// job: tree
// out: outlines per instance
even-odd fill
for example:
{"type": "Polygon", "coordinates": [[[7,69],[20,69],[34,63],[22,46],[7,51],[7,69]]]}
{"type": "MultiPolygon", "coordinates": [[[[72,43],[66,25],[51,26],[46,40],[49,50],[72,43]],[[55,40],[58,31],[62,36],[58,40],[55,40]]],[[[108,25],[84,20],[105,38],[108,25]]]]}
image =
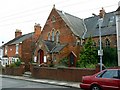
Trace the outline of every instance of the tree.
{"type": "Polygon", "coordinates": [[[105,48],[103,48],[103,54],[104,52],[103,57],[103,64],[107,67],[117,66],[118,64],[117,62],[118,60],[117,56],[118,58],[117,53],[117,48],[112,48],[108,47],[110,48],[107,47],[105,48]]]}
{"type": "Polygon", "coordinates": [[[93,45],[93,41],[91,37],[89,37],[86,42],[83,46],[83,48],[80,54],[80,60],[78,60],[77,65],[78,63],[79,67],[85,67],[86,68],[88,66],[97,64],[98,59],[97,48],[93,45]]]}

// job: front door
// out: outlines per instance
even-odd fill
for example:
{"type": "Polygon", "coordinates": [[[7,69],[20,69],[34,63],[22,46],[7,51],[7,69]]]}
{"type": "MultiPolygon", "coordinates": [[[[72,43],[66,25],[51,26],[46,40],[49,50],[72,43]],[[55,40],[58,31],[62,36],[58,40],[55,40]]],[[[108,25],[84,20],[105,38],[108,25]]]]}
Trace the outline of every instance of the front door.
{"type": "Polygon", "coordinates": [[[44,61],[44,51],[40,49],[38,52],[38,60],[39,64],[43,63],[44,61]]]}

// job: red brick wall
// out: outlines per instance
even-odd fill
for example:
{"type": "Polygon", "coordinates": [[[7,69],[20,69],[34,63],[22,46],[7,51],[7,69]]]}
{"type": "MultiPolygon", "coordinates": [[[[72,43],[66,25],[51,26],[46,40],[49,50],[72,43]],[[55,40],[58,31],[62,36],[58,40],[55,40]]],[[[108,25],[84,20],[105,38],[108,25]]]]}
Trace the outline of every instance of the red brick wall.
{"type": "Polygon", "coordinates": [[[60,33],[60,43],[68,43],[72,45],[73,45],[76,40],[76,36],[74,36],[72,32],[68,26],[66,24],[55,10],[54,8],[50,15],[43,29],[41,36],[44,40],[47,40],[48,38],[48,34],[50,31],[52,37],[52,33],[53,27],[55,30],[55,34],[58,30],[60,33]],[[55,16],[56,20],[57,21],[53,23],[51,20],[52,16],[55,16]]]}
{"type": "MultiPolygon", "coordinates": [[[[102,41],[104,48],[105,46],[106,39],[109,39],[110,43],[110,47],[116,47],[117,43],[117,39],[116,35],[111,35],[107,36],[102,36],[102,41]]],[[[96,43],[98,47],[99,44],[98,42],[99,38],[100,37],[95,37],[93,39],[96,43]]]]}
{"type": "Polygon", "coordinates": [[[31,50],[32,46],[31,47],[32,43],[31,45],[32,41],[32,37],[29,38],[24,41],[23,40],[22,47],[22,61],[25,62],[25,69],[28,70],[29,70],[29,63],[32,59],[32,48],[31,50]]]}
{"type": "Polygon", "coordinates": [[[7,67],[2,70],[2,74],[9,75],[22,76],[25,70],[24,65],[19,66],[21,67],[15,67],[13,68],[7,67]]]}
{"type": "MultiPolygon", "coordinates": [[[[8,45],[7,48],[8,48],[7,51],[7,55],[8,57],[12,57],[16,55],[16,44],[11,44],[13,45],[8,45]]],[[[21,44],[19,44],[19,48],[18,51],[20,58],[22,56],[21,53],[22,53],[21,50],[21,44]]],[[[5,55],[5,52],[4,53],[5,55]]]]}
{"type": "Polygon", "coordinates": [[[95,73],[95,69],[84,69],[70,68],[51,68],[43,67],[43,68],[36,66],[32,66],[31,69],[32,73],[32,77],[37,78],[44,79],[48,79],[59,80],[70,81],[81,82],[82,78],[82,76],[89,75],[91,75],[95,73]]]}

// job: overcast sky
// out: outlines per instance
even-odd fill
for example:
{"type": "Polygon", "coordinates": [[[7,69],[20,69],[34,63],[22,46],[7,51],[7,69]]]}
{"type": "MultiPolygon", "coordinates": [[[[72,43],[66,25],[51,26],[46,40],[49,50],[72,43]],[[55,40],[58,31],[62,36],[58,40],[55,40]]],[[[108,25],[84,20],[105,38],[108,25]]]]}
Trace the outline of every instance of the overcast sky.
{"type": "Polygon", "coordinates": [[[100,7],[104,7],[104,8],[106,12],[110,12],[115,11],[118,7],[118,3],[120,0],[0,0],[1,1],[0,4],[0,46],[2,45],[2,41],[6,42],[13,39],[15,37],[14,33],[16,29],[20,29],[24,35],[25,34],[35,31],[33,30],[35,23],[38,23],[43,27],[47,19],[49,14],[52,9],[54,4],[55,4],[56,9],[61,10],[68,13],[83,19],[92,16],[92,13],[94,13],[98,15],[99,11],[102,8],[100,7]]]}

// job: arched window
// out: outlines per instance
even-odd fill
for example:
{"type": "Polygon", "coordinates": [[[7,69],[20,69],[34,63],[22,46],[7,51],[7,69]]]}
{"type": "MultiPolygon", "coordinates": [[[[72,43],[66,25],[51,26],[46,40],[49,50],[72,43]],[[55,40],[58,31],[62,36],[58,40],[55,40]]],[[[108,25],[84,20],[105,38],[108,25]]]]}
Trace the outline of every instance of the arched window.
{"type": "Polygon", "coordinates": [[[109,39],[106,39],[106,47],[110,47],[110,43],[109,39]]]}
{"type": "Polygon", "coordinates": [[[58,44],[59,40],[59,32],[57,30],[56,35],[56,41],[58,44]]]}
{"type": "Polygon", "coordinates": [[[54,41],[54,28],[52,31],[52,41],[54,41]]]}
{"type": "Polygon", "coordinates": [[[50,40],[50,33],[48,33],[48,40],[50,40]]]}

